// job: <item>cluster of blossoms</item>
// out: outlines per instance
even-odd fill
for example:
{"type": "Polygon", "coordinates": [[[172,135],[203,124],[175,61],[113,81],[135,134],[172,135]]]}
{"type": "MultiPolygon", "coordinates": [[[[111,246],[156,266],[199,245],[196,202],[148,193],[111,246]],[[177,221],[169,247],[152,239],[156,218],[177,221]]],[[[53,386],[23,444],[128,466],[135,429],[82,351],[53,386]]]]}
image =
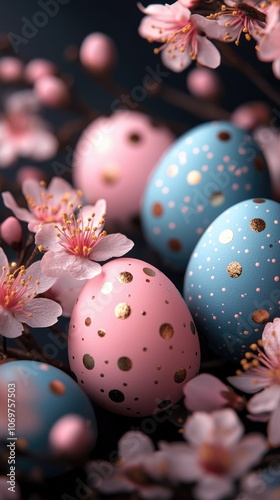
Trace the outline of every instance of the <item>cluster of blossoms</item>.
{"type": "Polygon", "coordinates": [[[219,10],[205,16],[194,12],[199,6],[199,2],[194,0],[179,0],[170,5],[152,4],[145,8],[139,3],[139,8],[145,15],[139,27],[139,34],[150,42],[161,42],[161,46],[155,49],[155,53],[161,53],[162,61],[165,66],[176,72],[182,71],[190,65],[192,61],[196,61],[200,64],[212,68],[216,68],[220,65],[221,59],[219,50],[211,40],[223,42],[234,42],[238,46],[243,33],[248,42],[253,38],[256,43],[256,51],[258,58],[262,61],[272,61],[273,70],[276,77],[280,79],[280,6],[277,0],[269,2],[236,2],[232,0],[226,0],[219,10]]]}

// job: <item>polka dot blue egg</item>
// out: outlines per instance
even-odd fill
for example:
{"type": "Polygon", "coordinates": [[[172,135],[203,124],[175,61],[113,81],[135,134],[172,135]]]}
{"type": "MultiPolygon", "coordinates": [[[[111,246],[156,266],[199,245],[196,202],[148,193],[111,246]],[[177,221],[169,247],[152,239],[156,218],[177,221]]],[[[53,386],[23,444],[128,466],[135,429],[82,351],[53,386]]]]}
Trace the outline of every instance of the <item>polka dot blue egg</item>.
{"type": "Polygon", "coordinates": [[[248,350],[250,345],[260,339],[266,323],[280,316],[280,203],[267,199],[257,198],[244,201],[232,206],[215,219],[199,240],[190,259],[184,278],[184,297],[192,314],[199,333],[205,336],[211,349],[224,359],[234,362],[239,362],[248,350]]]}
{"type": "Polygon", "coordinates": [[[271,198],[271,189],[268,169],[262,152],[249,132],[239,128],[229,122],[220,121],[206,123],[198,126],[187,132],[174,143],[162,157],[150,177],[142,198],[141,219],[144,236],[149,246],[155,250],[166,263],[180,270],[185,271],[190,256],[197,242],[212,221],[227,208],[240,201],[253,197],[271,198]]]}
{"type": "Polygon", "coordinates": [[[56,367],[40,362],[28,360],[15,360],[0,364],[0,405],[3,410],[3,420],[1,420],[0,439],[8,443],[16,442],[16,448],[12,450],[16,456],[16,467],[17,473],[21,473],[30,478],[56,476],[67,471],[66,465],[56,459],[51,447],[49,438],[51,429],[61,418],[69,414],[83,417],[87,426],[92,430],[92,449],[95,444],[97,436],[96,417],[91,403],[88,397],[71,377],[56,367]],[[8,422],[8,401],[7,394],[9,394],[10,413],[8,422]],[[15,406],[11,406],[14,401],[15,406]]]}

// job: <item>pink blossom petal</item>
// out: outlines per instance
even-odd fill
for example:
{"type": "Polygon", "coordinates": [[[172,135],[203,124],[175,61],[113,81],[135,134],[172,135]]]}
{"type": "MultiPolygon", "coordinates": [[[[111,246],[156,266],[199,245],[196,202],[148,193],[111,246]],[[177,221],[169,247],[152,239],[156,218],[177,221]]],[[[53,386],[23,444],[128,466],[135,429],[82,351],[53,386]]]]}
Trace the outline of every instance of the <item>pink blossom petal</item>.
{"type": "Polygon", "coordinates": [[[202,65],[206,66],[210,68],[216,68],[220,65],[221,59],[220,53],[213,43],[205,37],[198,36],[197,38],[198,50],[197,61],[202,65]]]}
{"type": "Polygon", "coordinates": [[[124,434],[119,441],[118,445],[119,455],[123,460],[128,461],[136,456],[154,452],[154,445],[152,441],[148,436],[143,433],[139,431],[129,431],[124,434]]]}
{"type": "Polygon", "coordinates": [[[268,386],[271,383],[267,377],[259,375],[258,373],[247,371],[246,373],[239,375],[235,376],[227,377],[228,382],[236,388],[244,392],[249,394],[251,393],[255,393],[268,386]]]}
{"type": "Polygon", "coordinates": [[[41,129],[32,132],[29,137],[26,137],[25,150],[21,150],[26,154],[24,155],[39,161],[44,161],[54,157],[57,152],[58,148],[58,142],[55,136],[51,132],[41,129]]]}
{"type": "Polygon", "coordinates": [[[213,418],[209,415],[205,413],[200,412],[196,412],[189,417],[186,422],[184,428],[184,435],[185,439],[189,441],[193,446],[197,447],[204,442],[208,442],[213,440],[214,436],[215,428],[213,418]]]}
{"type": "Polygon", "coordinates": [[[278,366],[279,362],[280,350],[280,318],[274,318],[273,322],[269,322],[266,324],[262,334],[262,338],[263,342],[264,350],[268,357],[278,366]]]}
{"type": "Polygon", "coordinates": [[[44,224],[40,225],[38,230],[37,230],[35,238],[35,242],[37,247],[41,247],[42,246],[45,251],[51,250],[52,251],[59,251],[61,248],[60,241],[58,237],[57,238],[58,231],[55,227],[55,225],[51,223],[49,224],[44,224]]]}
{"type": "Polygon", "coordinates": [[[69,197],[76,196],[76,192],[77,191],[72,188],[71,184],[62,178],[57,176],[52,178],[48,186],[47,191],[49,193],[52,195],[52,204],[54,205],[58,205],[65,196],[68,193],[69,197]]]}
{"type": "Polygon", "coordinates": [[[164,487],[155,485],[156,486],[146,486],[142,488],[140,488],[139,494],[140,498],[150,500],[168,500],[172,498],[173,498],[173,491],[164,487]]]}
{"type": "Polygon", "coordinates": [[[279,424],[280,418],[280,405],[278,404],[277,408],[272,412],[271,417],[268,424],[267,430],[267,434],[270,445],[274,447],[279,447],[280,445],[280,428],[279,424]]]}
{"type": "Polygon", "coordinates": [[[275,59],[280,57],[280,35],[279,30],[275,30],[269,32],[268,38],[264,37],[262,39],[259,45],[259,49],[257,52],[258,58],[262,61],[272,61],[275,59]]]}
{"type": "Polygon", "coordinates": [[[233,486],[230,480],[226,478],[211,476],[207,476],[202,478],[202,479],[194,489],[195,497],[200,500],[218,500],[223,499],[227,497],[233,493],[233,486]]]}
{"type": "Polygon", "coordinates": [[[279,404],[280,400],[280,386],[274,384],[267,388],[261,392],[253,396],[249,401],[247,405],[247,408],[250,413],[255,414],[274,411],[279,404]]]}
{"type": "Polygon", "coordinates": [[[202,470],[199,464],[197,452],[195,449],[193,449],[185,443],[178,443],[176,446],[176,443],[165,443],[161,442],[160,446],[166,455],[165,461],[167,464],[167,473],[168,479],[174,482],[185,482],[198,480],[201,476],[202,470]]]}
{"type": "MultiPolygon", "coordinates": [[[[279,58],[273,61],[272,66],[273,72],[276,78],[280,79],[280,56],[279,58]]],[[[280,41],[279,42],[280,44],[280,41]]]]}
{"type": "Polygon", "coordinates": [[[187,67],[191,64],[192,60],[188,52],[187,51],[183,52],[180,52],[179,55],[174,58],[173,59],[168,51],[169,50],[168,45],[161,53],[162,64],[163,63],[165,67],[175,72],[180,72],[187,68],[187,67]]]}
{"type": "MultiPolygon", "coordinates": [[[[93,464],[87,467],[87,469],[89,476],[93,474],[95,478],[97,474],[101,479],[98,485],[98,490],[102,493],[107,495],[112,494],[123,492],[132,492],[137,490],[136,484],[132,483],[127,477],[125,477],[121,470],[119,472],[116,468],[115,472],[107,476],[106,474],[105,463],[101,461],[99,469],[96,461],[93,464]]],[[[110,466],[112,464],[108,464],[108,471],[110,466]]]]}
{"type": "Polygon", "coordinates": [[[27,222],[34,220],[34,216],[25,208],[22,208],[18,206],[14,198],[10,192],[3,192],[2,195],[3,201],[5,206],[11,210],[18,219],[27,222]]]}
{"type": "Polygon", "coordinates": [[[225,406],[227,402],[222,392],[228,392],[228,387],[224,384],[216,377],[210,374],[202,373],[185,384],[183,391],[185,395],[184,403],[188,410],[193,411],[203,411],[210,412],[225,406]]]}
{"type": "Polygon", "coordinates": [[[68,271],[74,278],[79,280],[90,279],[101,273],[101,266],[97,263],[90,260],[86,258],[70,254],[62,251],[56,252],[48,251],[43,257],[41,261],[42,269],[43,273],[49,276],[54,277],[59,277],[64,271],[68,271]]]}
{"type": "Polygon", "coordinates": [[[41,264],[39,260],[34,263],[26,269],[26,275],[28,276],[32,276],[32,280],[28,282],[30,291],[34,290],[38,294],[42,293],[49,289],[55,282],[56,278],[49,277],[43,274],[41,268],[41,264]]]}
{"type": "Polygon", "coordinates": [[[246,415],[247,419],[254,422],[260,422],[267,423],[269,420],[271,413],[269,412],[265,412],[260,414],[255,415],[249,414],[246,415]]]}
{"type": "Polygon", "coordinates": [[[1,142],[0,145],[0,168],[5,168],[10,166],[16,161],[18,156],[18,152],[17,149],[13,143],[6,140],[4,141],[6,142],[1,142]]]}
{"type": "Polygon", "coordinates": [[[130,250],[131,250],[134,245],[132,241],[125,236],[119,233],[116,233],[105,236],[99,240],[98,244],[95,246],[90,254],[90,259],[98,261],[104,261],[109,259],[112,257],[119,257],[125,254],[130,250]]]}
{"type": "Polygon", "coordinates": [[[216,430],[216,438],[219,443],[225,446],[232,446],[239,441],[244,432],[244,427],[237,415],[235,411],[230,408],[214,411],[212,415],[216,430]]]}
{"type": "Polygon", "coordinates": [[[267,450],[267,445],[265,437],[260,434],[254,433],[250,433],[245,436],[240,443],[239,442],[235,448],[234,453],[235,464],[231,470],[232,477],[236,478],[240,477],[251,468],[258,463],[267,450]]]}
{"type": "Polygon", "coordinates": [[[10,313],[1,308],[0,309],[0,334],[6,337],[11,338],[15,338],[23,334],[23,327],[21,323],[10,313]]]}
{"type": "Polygon", "coordinates": [[[15,312],[14,314],[17,320],[35,328],[40,327],[45,327],[50,326],[56,323],[59,316],[61,316],[62,310],[60,305],[52,300],[45,298],[37,298],[32,300],[24,306],[24,311],[32,316],[27,315],[22,312],[15,312]]]}
{"type": "Polygon", "coordinates": [[[3,267],[7,268],[7,272],[9,269],[9,263],[6,255],[1,246],[0,248],[0,269],[3,269],[3,267]]]}

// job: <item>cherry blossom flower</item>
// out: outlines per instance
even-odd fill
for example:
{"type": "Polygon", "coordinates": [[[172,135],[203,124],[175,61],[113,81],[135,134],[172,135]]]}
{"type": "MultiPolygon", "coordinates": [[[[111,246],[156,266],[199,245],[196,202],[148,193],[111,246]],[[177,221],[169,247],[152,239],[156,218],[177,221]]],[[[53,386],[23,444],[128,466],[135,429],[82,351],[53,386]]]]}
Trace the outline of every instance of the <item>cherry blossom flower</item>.
{"type": "Polygon", "coordinates": [[[78,219],[73,213],[65,213],[63,216],[63,225],[52,224],[44,225],[37,232],[35,241],[40,251],[46,251],[41,261],[42,269],[45,274],[56,278],[60,276],[64,271],[68,271],[74,278],[79,280],[90,279],[97,275],[101,272],[101,265],[95,261],[104,261],[114,257],[119,257],[123,255],[133,247],[134,243],[125,236],[119,233],[107,235],[106,231],[104,231],[106,204],[105,200],[100,200],[93,206],[89,205],[84,207],[78,205],[79,213],[78,219]]]}
{"type": "Polygon", "coordinates": [[[235,41],[235,45],[239,45],[241,35],[244,34],[245,38],[249,41],[253,38],[257,40],[260,38],[265,27],[266,18],[264,12],[256,8],[254,3],[246,2],[238,2],[231,0],[225,0],[225,3],[219,12],[212,14],[208,16],[209,19],[216,20],[221,28],[219,39],[226,42],[231,42],[235,41]]]}
{"type": "Polygon", "coordinates": [[[11,209],[16,217],[20,220],[28,222],[28,229],[33,232],[37,232],[41,223],[48,224],[55,222],[62,222],[63,215],[68,208],[69,205],[74,208],[78,205],[81,197],[81,191],[73,189],[71,185],[63,179],[58,177],[53,177],[47,189],[44,181],[39,182],[34,179],[28,179],[23,182],[22,190],[28,205],[28,209],[19,207],[11,193],[7,192],[2,193],[3,200],[6,207],[11,209]]]}
{"type": "Polygon", "coordinates": [[[278,2],[274,1],[267,7],[266,12],[267,20],[266,27],[261,38],[257,47],[257,53],[258,57],[261,61],[265,61],[272,62],[272,69],[276,77],[280,79],[280,6],[278,2]]]}
{"type": "Polygon", "coordinates": [[[212,68],[218,67],[220,63],[220,54],[218,50],[207,37],[212,38],[218,38],[219,32],[219,26],[217,23],[197,14],[192,14],[187,6],[188,2],[178,0],[174,3],[170,5],[151,4],[146,9],[140,4],[138,4],[139,9],[147,16],[142,19],[139,28],[139,34],[151,42],[162,42],[162,46],[154,50],[155,54],[161,52],[162,61],[165,66],[175,72],[181,72],[191,64],[191,62],[196,60],[200,64],[212,68]]]}
{"type": "Polygon", "coordinates": [[[123,492],[138,492],[140,498],[155,500],[163,500],[171,498],[173,494],[171,490],[167,487],[152,483],[152,479],[158,480],[164,478],[164,468],[160,471],[157,466],[158,464],[158,455],[161,456],[161,452],[156,451],[152,440],[146,435],[139,431],[129,431],[123,435],[118,444],[118,460],[115,465],[111,463],[103,461],[93,461],[87,464],[86,469],[88,476],[88,484],[91,484],[91,476],[95,479],[95,486],[101,493],[108,494],[123,492]],[[101,480],[96,480],[97,476],[101,480]]]}
{"type": "Polygon", "coordinates": [[[258,463],[261,457],[266,451],[266,444],[264,436],[252,432],[241,439],[244,432],[243,426],[233,409],[223,409],[212,413],[196,412],[189,417],[184,426],[184,436],[188,443],[167,443],[163,441],[159,443],[160,449],[169,454],[169,479],[184,482],[196,482],[197,484],[194,490],[195,497],[199,500],[218,500],[232,494],[234,481],[240,477],[254,465],[258,463]]]}
{"type": "Polygon", "coordinates": [[[5,102],[5,112],[0,119],[0,168],[5,168],[14,164],[19,157],[23,157],[40,161],[44,161],[50,159],[56,154],[58,147],[58,142],[56,138],[45,121],[39,117],[36,111],[34,110],[35,102],[34,94],[29,91],[23,91],[12,94],[5,102]]]}
{"type": "Polygon", "coordinates": [[[14,268],[10,269],[8,260],[2,248],[0,248],[0,266],[2,270],[0,285],[0,334],[6,337],[12,338],[20,336],[23,331],[23,322],[32,327],[44,327],[53,325],[62,311],[60,305],[49,299],[45,298],[37,298],[38,294],[42,293],[46,290],[54,283],[55,279],[44,276],[41,270],[40,262],[33,263],[30,267],[26,268],[22,265],[19,269],[14,268]]]}
{"type": "Polygon", "coordinates": [[[221,381],[216,377],[210,374],[202,373],[195,377],[185,384],[183,391],[185,396],[184,403],[187,409],[193,412],[196,411],[201,411],[210,412],[225,407],[231,407],[240,412],[246,404],[244,398],[238,395],[228,386],[221,381]]]}
{"type": "Polygon", "coordinates": [[[268,427],[267,432],[270,443],[274,446],[280,446],[280,430],[279,426],[280,412],[280,318],[276,318],[271,322],[267,323],[263,331],[261,341],[256,344],[252,344],[251,349],[256,352],[248,352],[242,362],[242,366],[246,373],[240,371],[237,376],[228,377],[228,380],[233,386],[246,393],[256,394],[250,399],[247,405],[248,411],[254,416],[253,420],[268,421],[268,427]]]}

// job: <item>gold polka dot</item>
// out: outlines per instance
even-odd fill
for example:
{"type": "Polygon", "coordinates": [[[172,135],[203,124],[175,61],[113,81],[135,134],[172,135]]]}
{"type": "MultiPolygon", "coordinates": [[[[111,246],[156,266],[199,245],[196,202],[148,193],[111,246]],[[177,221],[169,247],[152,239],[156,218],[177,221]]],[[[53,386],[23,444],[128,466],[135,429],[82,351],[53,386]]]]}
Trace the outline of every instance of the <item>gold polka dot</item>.
{"type": "Polygon", "coordinates": [[[230,133],[226,131],[222,131],[218,133],[218,139],[222,141],[228,141],[231,137],[230,133]]]}
{"type": "Polygon", "coordinates": [[[158,202],[157,202],[152,205],[152,214],[157,217],[160,217],[163,213],[164,209],[163,211],[163,206],[158,202]]]}
{"type": "Polygon", "coordinates": [[[255,218],[251,220],[249,225],[251,230],[257,232],[261,232],[265,229],[266,225],[265,221],[263,219],[257,218],[255,218]]]}
{"type": "Polygon", "coordinates": [[[172,338],[174,334],[174,329],[172,325],[168,323],[163,323],[160,327],[159,331],[162,338],[166,340],[172,338]]]}
{"type": "Polygon", "coordinates": [[[252,202],[260,204],[261,203],[265,203],[266,200],[261,198],[256,198],[252,200],[254,201],[252,202]]]}
{"type": "Polygon", "coordinates": [[[141,141],[141,135],[138,133],[131,133],[128,138],[130,142],[137,143],[141,141]]]}
{"type": "Polygon", "coordinates": [[[168,245],[169,249],[175,252],[179,252],[181,250],[182,246],[181,242],[179,240],[175,239],[171,239],[169,240],[168,241],[168,245]]]}
{"type": "Polygon", "coordinates": [[[97,332],[100,337],[104,337],[106,333],[107,332],[103,329],[98,329],[98,331],[97,332]]]}
{"type": "Polygon", "coordinates": [[[120,357],[117,363],[120,370],[125,371],[129,371],[132,367],[132,362],[130,358],[126,357],[120,357]]]}
{"type": "Polygon", "coordinates": [[[91,318],[89,317],[88,316],[85,320],[85,324],[86,326],[90,326],[91,324],[91,318]]]}
{"type": "Polygon", "coordinates": [[[197,170],[192,170],[187,176],[186,181],[187,179],[188,184],[192,185],[196,185],[200,182],[202,177],[201,173],[197,170]]]}
{"type": "Polygon", "coordinates": [[[269,312],[263,309],[258,309],[257,311],[256,309],[252,315],[252,317],[253,321],[258,324],[264,324],[268,322],[270,318],[269,312]]]}
{"type": "Polygon", "coordinates": [[[64,384],[60,381],[58,380],[54,380],[50,382],[49,387],[52,393],[56,395],[61,395],[65,393],[66,392],[66,388],[64,384]]]}
{"type": "Polygon", "coordinates": [[[147,275],[151,277],[153,277],[157,274],[156,273],[153,269],[145,267],[143,268],[143,272],[147,275]]]}
{"type": "Polygon", "coordinates": [[[94,361],[93,357],[89,354],[85,354],[83,357],[83,365],[84,365],[86,369],[91,370],[93,369],[95,364],[94,361]]]}
{"type": "Polygon", "coordinates": [[[234,235],[233,231],[229,229],[226,229],[222,231],[219,236],[219,242],[223,244],[226,244],[230,243],[233,239],[234,235]]]}
{"type": "Polygon", "coordinates": [[[260,171],[264,170],[265,166],[265,164],[264,159],[260,156],[256,156],[254,160],[254,163],[256,170],[260,171]]]}
{"type": "Polygon", "coordinates": [[[131,311],[131,310],[130,306],[126,303],[119,303],[115,308],[115,316],[120,319],[125,319],[130,315],[131,311]]]}
{"type": "Polygon", "coordinates": [[[181,368],[177,370],[174,375],[174,379],[175,383],[179,383],[183,382],[186,378],[186,375],[187,373],[185,368],[181,368]]]}
{"type": "Polygon", "coordinates": [[[179,170],[177,165],[173,164],[174,165],[170,165],[167,170],[167,176],[170,177],[175,177],[177,174],[179,170]]]}
{"type": "Polygon", "coordinates": [[[107,184],[114,184],[119,180],[120,176],[118,169],[113,167],[109,167],[104,170],[103,170],[101,175],[102,177],[103,182],[107,184]]]}
{"type": "Polygon", "coordinates": [[[118,276],[118,280],[121,282],[126,284],[131,282],[133,280],[133,276],[130,272],[124,271],[125,272],[121,272],[118,276]]]}
{"type": "Polygon", "coordinates": [[[230,277],[234,278],[238,278],[241,275],[242,271],[242,267],[240,263],[234,261],[230,263],[229,263],[226,270],[230,277]]]}
{"type": "Polygon", "coordinates": [[[221,192],[213,192],[210,198],[210,202],[212,206],[216,207],[220,206],[224,203],[225,199],[225,195],[221,192]]]}

